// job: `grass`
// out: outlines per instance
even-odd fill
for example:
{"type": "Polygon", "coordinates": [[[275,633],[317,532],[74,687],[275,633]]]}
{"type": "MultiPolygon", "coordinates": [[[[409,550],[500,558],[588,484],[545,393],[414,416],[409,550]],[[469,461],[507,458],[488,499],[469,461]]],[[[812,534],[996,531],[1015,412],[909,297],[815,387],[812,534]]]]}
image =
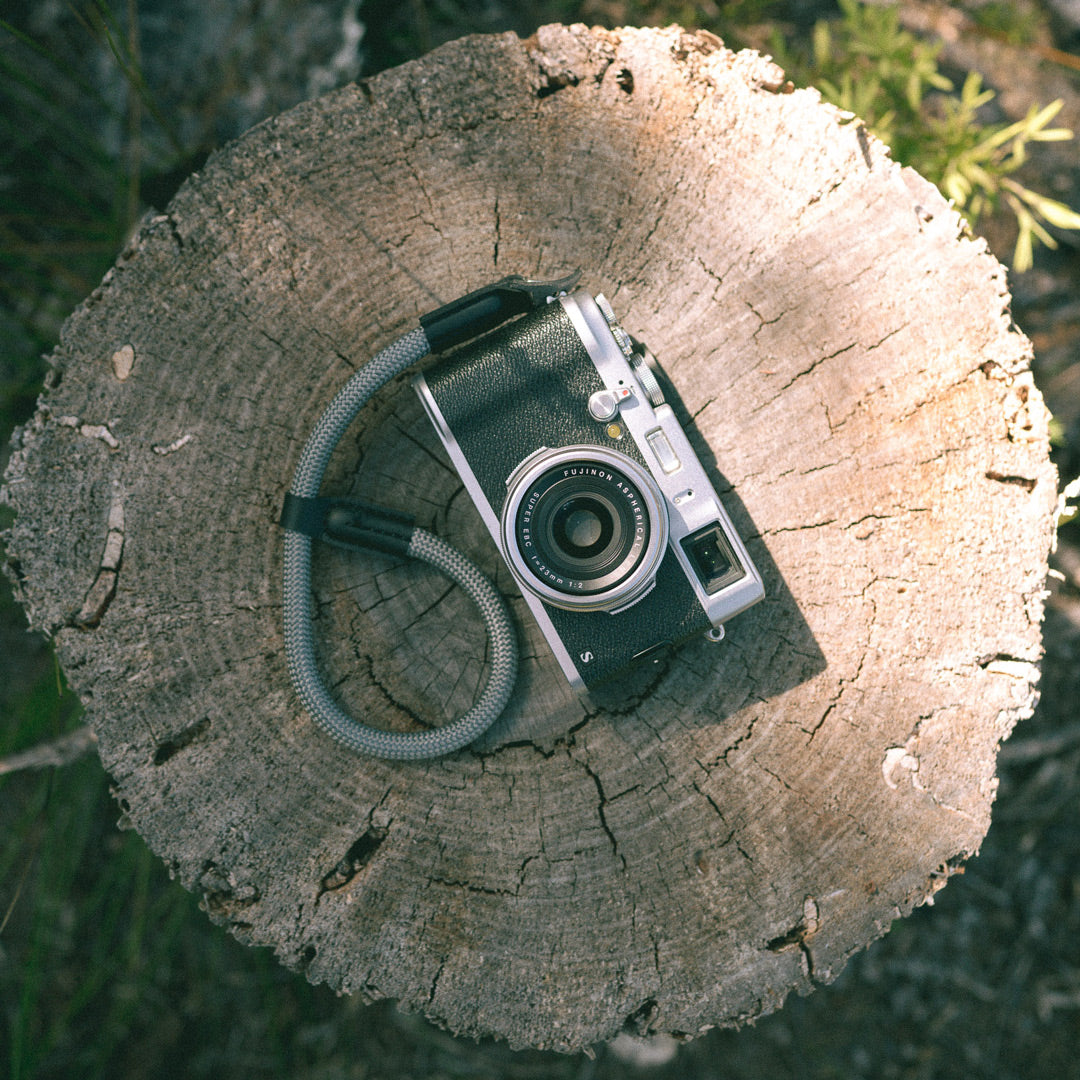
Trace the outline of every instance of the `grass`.
{"type": "Polygon", "coordinates": [[[248,949],[212,928],[193,897],[169,879],[163,866],[134,833],[116,831],[116,811],[97,760],[86,759],[58,773],[9,778],[3,789],[4,798],[21,804],[5,835],[21,837],[19,845],[5,845],[2,881],[16,883],[4,936],[6,952],[2,981],[8,1060],[0,1066],[12,1080],[45,1077],[221,1076],[290,1076],[300,1064],[290,1022],[302,1013],[311,1022],[333,1008],[336,1000],[290,975],[264,950],[248,949]]]}
{"type": "MultiPolygon", "coordinates": [[[[502,1047],[458,1042],[384,1004],[370,1007],[339,998],[285,971],[266,950],[244,947],[214,926],[134,832],[116,829],[119,812],[97,759],[87,758],[63,769],[0,775],[0,1072],[14,1080],[145,1076],[274,1078],[611,1077],[628,1075],[626,1066],[604,1049],[596,1060],[510,1053],[502,1047]]],[[[796,1075],[814,1078],[1051,1077],[1068,1075],[1080,999],[1080,886],[1077,882],[1080,743],[1055,752],[1053,738],[1075,720],[1077,634],[1071,614],[1051,614],[1044,705],[1022,734],[1034,753],[1004,764],[1000,806],[982,854],[931,910],[916,913],[847,970],[835,986],[791,1003],[752,1032],[721,1032],[689,1045],[657,1078],[719,1075],[750,1078],[796,1075]]],[[[135,1],[79,0],[46,26],[46,5],[14,4],[0,28],[0,441],[30,416],[44,369],[39,356],[54,346],[62,320],[102,278],[147,201],[163,205],[182,177],[230,130],[221,117],[250,89],[252,58],[287,51],[289,3],[236,7],[234,51],[192,119],[184,102],[163,93],[153,76],[144,17],[135,1]]],[[[809,36],[821,8],[770,3],[545,3],[475,6],[443,0],[369,0],[363,10],[368,70],[404,61],[462,33],[514,29],[521,34],[546,21],[681,22],[707,27],[736,42],[742,26],[780,19],[790,38],[809,36]]],[[[71,731],[80,714],[45,643],[29,635],[6,581],[0,580],[0,758],[71,731]]],[[[288,106],[288,91],[270,88],[264,98],[268,112],[288,106]]],[[[994,25],[1028,25],[995,3],[994,25]]]]}
{"type": "Polygon", "coordinates": [[[1080,229],[1080,215],[1062,202],[1027,187],[1016,178],[1037,144],[1072,140],[1072,131],[1050,125],[1062,106],[1060,99],[1045,106],[1032,104],[1025,117],[1012,122],[986,119],[997,92],[984,86],[979,72],[967,71],[958,88],[939,62],[944,42],[924,39],[904,28],[898,5],[867,5],[858,0],[839,0],[841,18],[816,22],[808,47],[773,34],[773,50],[781,63],[796,79],[814,84],[827,99],[855,116],[892,149],[895,158],[932,180],[975,227],[982,216],[1002,209],[1015,218],[1017,238],[1010,262],[1021,273],[1033,267],[1035,245],[1057,248],[1057,240],[1051,229],[1070,231],[1080,229]]]}

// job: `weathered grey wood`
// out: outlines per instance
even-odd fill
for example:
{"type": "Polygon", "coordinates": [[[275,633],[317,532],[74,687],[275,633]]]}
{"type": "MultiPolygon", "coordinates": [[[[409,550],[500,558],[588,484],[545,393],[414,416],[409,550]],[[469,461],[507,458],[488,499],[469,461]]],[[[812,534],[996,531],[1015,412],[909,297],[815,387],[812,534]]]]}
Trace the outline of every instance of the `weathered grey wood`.
{"type": "MultiPolygon", "coordinates": [[[[772,64],[675,29],[608,32],[550,26],[527,42],[510,35],[469,39],[268,121],[213,158],[164,212],[150,217],[98,291],[68,322],[38,414],[21,434],[5,493],[19,515],[8,538],[9,568],[35,625],[53,635],[69,679],[82,698],[125,815],[218,921],[317,981],[371,998],[390,996],[462,1033],[498,1035],[517,1045],[572,1049],[632,1028],[686,1033],[751,1019],[838,973],[846,959],[935,892],[980,842],[989,824],[998,743],[1032,707],[1055,494],[1044,407],[1029,375],[1030,344],[1010,323],[1005,273],[932,188],[810,91],[789,92],[772,64]],[[397,765],[353,758],[320,734],[297,707],[284,667],[280,620],[281,539],[274,522],[303,438],[349,372],[433,305],[506,273],[555,274],[577,264],[662,359],[768,581],[769,600],[733,622],[723,647],[687,646],[633,709],[588,715],[572,699],[519,606],[529,657],[506,724],[483,748],[433,763],[397,765]]],[[[441,722],[469,701],[482,668],[483,632],[465,600],[426,570],[379,557],[321,556],[317,566],[318,629],[326,671],[347,705],[375,723],[441,722]]],[[[363,490],[414,512],[511,585],[404,380],[383,392],[333,466],[328,490],[363,490]]]]}

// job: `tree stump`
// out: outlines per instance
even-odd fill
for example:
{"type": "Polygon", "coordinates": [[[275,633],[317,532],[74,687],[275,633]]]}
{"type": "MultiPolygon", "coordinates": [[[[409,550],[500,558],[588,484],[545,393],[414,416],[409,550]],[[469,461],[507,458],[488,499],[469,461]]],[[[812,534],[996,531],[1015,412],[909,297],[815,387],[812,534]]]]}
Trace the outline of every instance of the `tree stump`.
{"type": "MultiPolygon", "coordinates": [[[[1029,374],[1030,344],[1010,323],[1005,272],[927,181],[897,165],[854,119],[789,86],[772,62],[678,29],[606,31],[550,26],[525,42],[511,34],[470,38],[267,121],[215,156],[138,234],[98,290],[68,321],[37,416],[19,435],[5,490],[18,518],[8,537],[8,568],[35,625],[50,634],[97,737],[125,816],[215,919],[313,980],[372,999],[392,997],[461,1034],[500,1036],[515,1045],[572,1050],[630,1028],[686,1034],[754,1019],[838,973],[847,959],[932,895],[979,846],[989,824],[998,744],[1034,706],[1044,579],[1057,499],[1044,408],[1029,374]],[[404,377],[379,394],[336,455],[324,491],[365,494],[413,514],[480,562],[515,604],[526,661],[506,718],[482,745],[438,761],[402,765],[353,757],[316,729],[295,701],[282,656],[280,506],[300,449],[318,414],[355,368],[435,306],[508,273],[552,277],[576,265],[659,357],[679,391],[685,420],[767,582],[767,600],[731,623],[725,643],[682,648],[642,696],[617,712],[584,710],[558,672],[404,377]]],[[[314,600],[324,676],[347,708],[370,723],[403,727],[449,721],[473,700],[484,667],[484,631],[465,597],[422,565],[320,550],[314,600]]]]}

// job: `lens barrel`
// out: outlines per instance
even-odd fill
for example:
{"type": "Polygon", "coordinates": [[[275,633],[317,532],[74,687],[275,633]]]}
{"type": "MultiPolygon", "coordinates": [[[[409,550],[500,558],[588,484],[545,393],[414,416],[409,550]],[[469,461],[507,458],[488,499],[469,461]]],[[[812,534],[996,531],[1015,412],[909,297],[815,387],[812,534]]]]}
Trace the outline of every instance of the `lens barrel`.
{"type": "Polygon", "coordinates": [[[502,520],[504,556],[522,585],[556,606],[579,610],[613,610],[631,603],[650,588],[667,542],[667,510],[653,478],[631,458],[593,446],[575,446],[541,451],[525,461],[510,479],[502,520]]]}

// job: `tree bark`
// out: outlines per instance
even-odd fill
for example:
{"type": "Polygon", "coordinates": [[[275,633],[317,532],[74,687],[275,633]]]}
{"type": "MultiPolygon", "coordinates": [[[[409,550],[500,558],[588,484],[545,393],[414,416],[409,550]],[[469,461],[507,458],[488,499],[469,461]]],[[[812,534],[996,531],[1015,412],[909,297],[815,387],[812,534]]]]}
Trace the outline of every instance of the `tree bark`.
{"type": "MultiPolygon", "coordinates": [[[[125,815],[214,918],[315,981],[371,998],[393,997],[461,1034],[502,1036],[513,1045],[574,1050],[629,1028],[686,1034],[751,1020],[838,974],[846,960],[936,891],[979,846],[989,824],[998,744],[1034,706],[1044,582],[1057,498],[1044,408],[1029,371],[1030,345],[1009,319],[1005,272],[927,181],[896,164],[858,122],[789,85],[771,62],[677,29],[604,31],[576,27],[461,40],[396,70],[297,107],[226,147],[141,229],[96,293],[68,320],[36,418],[20,433],[5,492],[18,517],[8,536],[8,569],[35,625],[50,634],[92,726],[125,815]],[[617,712],[587,712],[566,687],[404,377],[379,394],[336,454],[324,491],[357,492],[407,511],[474,557],[513,601],[526,660],[507,716],[480,746],[435,762],[398,765],[350,756],[313,726],[291,691],[282,646],[280,505],[303,441],[328,400],[359,365],[436,305],[508,273],[551,277],[577,265],[657,355],[677,388],[691,436],[766,578],[767,600],[731,622],[725,642],[681,648],[644,695],[617,712]]],[[[324,674],[348,710],[373,724],[444,723],[470,704],[484,669],[484,630],[466,598],[432,571],[385,556],[316,553],[316,628],[324,674]]]]}

